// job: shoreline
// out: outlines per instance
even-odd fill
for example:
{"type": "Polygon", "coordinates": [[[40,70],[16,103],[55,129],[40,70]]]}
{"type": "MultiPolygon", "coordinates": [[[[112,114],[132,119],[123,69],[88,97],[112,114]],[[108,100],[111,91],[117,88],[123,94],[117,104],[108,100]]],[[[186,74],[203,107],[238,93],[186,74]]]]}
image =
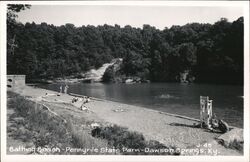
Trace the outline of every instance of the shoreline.
{"type": "MultiPolygon", "coordinates": [[[[183,83],[176,81],[170,81],[160,82],[156,81],[156,82],[150,80],[150,82],[135,82],[131,83],[119,82],[110,82],[94,81],[94,83],[98,83],[109,84],[111,83],[116,84],[143,84],[160,83],[171,83],[186,84],[188,85],[197,84],[214,85],[236,86],[244,87],[244,84],[238,83],[225,83],[217,82],[219,83],[213,82],[202,82],[202,81],[187,83],[183,83]]],[[[51,79],[47,79],[31,80],[30,82],[26,83],[27,85],[32,84],[30,85],[43,84],[48,84],[65,83],[81,83],[87,79],[83,78],[80,78],[69,76],[68,77],[62,78],[51,79]]]]}
{"type": "Polygon", "coordinates": [[[57,94],[57,92],[40,88],[28,86],[18,89],[14,91],[22,96],[25,96],[36,101],[43,102],[47,103],[51,108],[56,105],[60,105],[60,109],[52,109],[58,114],[62,114],[63,116],[63,112],[67,107],[68,104],[74,107],[74,108],[67,112],[70,113],[77,110],[77,116],[84,118],[87,116],[92,116],[90,121],[96,121],[101,124],[105,123],[114,124],[127,128],[131,131],[135,131],[143,134],[147,140],[155,140],[160,142],[168,146],[174,146],[182,148],[192,148],[200,144],[204,143],[209,142],[213,143],[214,147],[220,149],[223,154],[229,155],[233,153],[238,155],[237,151],[227,149],[223,146],[218,144],[215,139],[219,138],[222,134],[218,133],[210,132],[205,129],[197,128],[194,127],[194,123],[198,123],[200,121],[197,119],[191,118],[184,116],[162,112],[161,111],[149,109],[138,106],[130,105],[112,101],[99,99],[97,98],[92,98],[91,102],[84,104],[89,109],[91,113],[89,113],[80,110],[81,102],[72,104],[71,102],[74,97],[69,94],[61,94],[61,96],[53,95],[51,94],[57,94]],[[42,96],[44,96],[46,93],[52,95],[43,100],[42,96]]]}
{"type": "MultiPolygon", "coordinates": [[[[90,98],[98,101],[108,102],[120,104],[129,105],[135,106],[142,109],[147,109],[145,110],[150,111],[166,115],[175,117],[180,118],[186,119],[189,120],[196,122],[198,122],[201,120],[194,118],[182,115],[170,113],[157,110],[151,109],[152,108],[147,108],[142,106],[129,104],[124,103],[115,101],[100,99],[102,98],[98,98],[90,96],[90,98]]],[[[73,93],[69,93],[69,95],[77,97],[84,97],[84,95],[77,94],[73,93]]],[[[232,127],[234,126],[229,126],[232,127]]]]}
{"type": "MultiPolygon", "coordinates": [[[[80,97],[86,95],[96,95],[101,98],[95,98],[99,100],[103,100],[131,105],[151,110],[158,111],[163,114],[175,116],[179,116],[182,118],[190,119],[195,121],[199,121],[199,102],[198,95],[192,102],[188,101],[188,104],[195,104],[192,106],[187,105],[187,109],[185,109],[185,104],[185,100],[178,94],[176,98],[183,103],[174,103],[168,104],[168,99],[175,98],[175,94],[171,94],[164,102],[163,99],[165,100],[165,96],[161,97],[161,94],[165,95],[165,92],[160,93],[152,97],[157,100],[153,103],[145,104],[143,100],[137,99],[139,101],[134,102],[130,96],[129,100],[125,100],[121,97],[115,98],[117,97],[108,95],[107,96],[97,93],[87,92],[83,92],[75,90],[70,90],[73,95],[80,97]],[[180,108],[175,111],[175,107],[180,108]],[[161,103],[163,100],[163,104],[161,103]],[[173,106],[173,108],[169,108],[173,106]]],[[[225,98],[221,98],[216,99],[216,103],[213,105],[214,113],[219,114],[218,118],[222,119],[228,123],[232,127],[243,128],[243,115],[241,115],[243,109],[241,103],[244,96],[237,96],[237,98],[233,104],[233,105],[225,103],[225,104],[220,100],[225,98]],[[223,110],[230,108],[229,111],[233,112],[234,111],[239,111],[235,117],[228,115],[224,115],[223,110]]],[[[80,84],[68,83],[74,89],[79,86],[87,87],[90,86],[90,87],[95,86],[109,87],[111,86],[104,83],[92,83],[92,85],[87,83],[80,84]]],[[[40,85],[36,86],[43,89],[49,89],[53,91],[57,91],[60,84],[56,83],[49,85],[40,85]]],[[[190,86],[192,90],[193,85],[195,87],[202,88],[203,84],[195,84],[190,86]]],[[[123,95],[124,94],[118,91],[119,95],[123,95]]],[[[224,91],[227,87],[221,87],[224,91]]],[[[174,86],[178,85],[178,83],[173,83],[174,86]]],[[[146,85],[137,85],[140,86],[148,86],[146,85]]],[[[167,86],[171,86],[171,84],[167,84],[167,86]]],[[[125,85],[119,85],[118,86],[127,86],[125,85]]],[[[145,99],[150,100],[148,97],[145,99]]],[[[102,89],[102,93],[105,93],[102,89]]],[[[174,102],[178,102],[175,99],[174,102]]],[[[154,84],[153,82],[149,84],[154,84]]],[[[163,85],[166,83],[162,83],[163,85]]],[[[204,84],[206,86],[208,84],[204,84]]],[[[113,85],[116,87],[117,85],[113,85]]],[[[238,85],[236,88],[238,89],[238,85]]],[[[207,92],[203,93],[206,94],[207,92]]],[[[94,98],[96,97],[91,97],[94,98]]]]}

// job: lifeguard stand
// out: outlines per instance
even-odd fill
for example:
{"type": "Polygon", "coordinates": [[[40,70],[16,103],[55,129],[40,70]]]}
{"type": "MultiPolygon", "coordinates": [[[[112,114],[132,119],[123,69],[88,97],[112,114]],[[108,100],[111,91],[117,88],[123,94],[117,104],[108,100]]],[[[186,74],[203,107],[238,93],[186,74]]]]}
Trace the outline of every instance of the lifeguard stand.
{"type": "Polygon", "coordinates": [[[211,99],[210,101],[208,96],[200,96],[200,116],[201,128],[205,127],[209,129],[213,126],[211,124],[212,116],[212,101],[211,99]]]}

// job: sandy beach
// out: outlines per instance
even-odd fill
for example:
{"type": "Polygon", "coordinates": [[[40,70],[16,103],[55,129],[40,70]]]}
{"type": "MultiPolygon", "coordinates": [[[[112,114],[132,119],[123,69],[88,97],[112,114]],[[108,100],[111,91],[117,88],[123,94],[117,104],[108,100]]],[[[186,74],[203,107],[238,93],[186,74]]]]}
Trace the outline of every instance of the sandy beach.
{"type": "Polygon", "coordinates": [[[83,120],[87,120],[93,123],[98,123],[101,125],[106,124],[114,124],[128,128],[129,130],[138,132],[143,134],[147,140],[155,140],[160,142],[167,146],[173,146],[181,148],[197,148],[197,146],[206,143],[212,144],[211,148],[219,150],[216,154],[223,155],[242,155],[238,151],[226,148],[214,140],[223,134],[218,133],[214,133],[204,129],[194,127],[194,124],[198,124],[198,120],[173,114],[169,114],[156,111],[137,106],[130,105],[93,98],[90,102],[85,104],[89,111],[84,111],[80,110],[81,102],[71,103],[74,96],[67,94],[62,94],[58,97],[56,92],[29,86],[26,86],[22,88],[15,90],[15,92],[36,102],[43,103],[49,107],[56,113],[66,119],[70,116],[80,123],[83,120]],[[43,96],[47,93],[47,97],[43,96]]]}

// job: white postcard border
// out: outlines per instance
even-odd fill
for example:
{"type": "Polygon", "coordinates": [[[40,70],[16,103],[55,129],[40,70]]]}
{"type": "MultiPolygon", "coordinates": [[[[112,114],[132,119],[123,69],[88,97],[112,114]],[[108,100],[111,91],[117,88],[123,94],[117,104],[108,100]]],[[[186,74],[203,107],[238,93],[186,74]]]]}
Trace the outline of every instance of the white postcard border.
{"type": "Polygon", "coordinates": [[[58,162],[67,161],[75,161],[73,162],[82,161],[145,161],[205,161],[249,161],[249,76],[250,72],[249,63],[249,2],[245,1],[7,1],[3,2],[0,2],[0,22],[1,38],[0,43],[1,77],[1,161],[5,162],[10,161],[29,162],[37,161],[41,162],[48,161],[58,162]],[[6,155],[6,10],[6,4],[20,4],[43,5],[118,5],[123,5],[132,6],[136,5],[143,6],[188,6],[236,6],[244,8],[244,156],[190,156],[186,157],[182,156],[137,156],[111,155],[96,155],[98,156],[90,155],[6,155]]]}

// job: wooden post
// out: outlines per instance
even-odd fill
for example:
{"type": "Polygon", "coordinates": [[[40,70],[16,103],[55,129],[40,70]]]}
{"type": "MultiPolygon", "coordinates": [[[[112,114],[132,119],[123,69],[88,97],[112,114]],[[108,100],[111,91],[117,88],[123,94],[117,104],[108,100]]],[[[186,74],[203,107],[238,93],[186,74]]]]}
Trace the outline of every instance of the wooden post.
{"type": "Polygon", "coordinates": [[[203,128],[203,126],[204,126],[210,129],[211,127],[212,111],[212,101],[211,99],[210,101],[208,96],[200,96],[200,118],[201,128],[203,128]]]}
{"type": "Polygon", "coordinates": [[[212,122],[211,124],[212,116],[212,100],[208,100],[207,105],[207,116],[208,114],[207,119],[207,125],[210,130],[212,127],[212,122]]]}
{"type": "Polygon", "coordinates": [[[206,109],[206,105],[208,98],[207,96],[200,96],[200,119],[201,129],[203,127],[203,123],[205,122],[204,114],[206,109]]]}

